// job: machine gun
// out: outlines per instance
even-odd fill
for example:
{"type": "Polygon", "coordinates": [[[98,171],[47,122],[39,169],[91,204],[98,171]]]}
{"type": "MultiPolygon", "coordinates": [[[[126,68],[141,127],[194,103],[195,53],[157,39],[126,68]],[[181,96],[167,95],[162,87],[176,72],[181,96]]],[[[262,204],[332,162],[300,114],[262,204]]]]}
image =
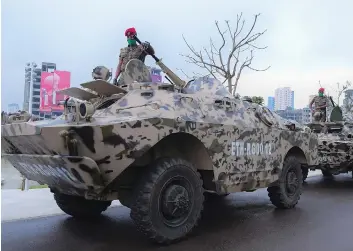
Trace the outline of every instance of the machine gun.
{"type": "MultiPolygon", "coordinates": [[[[181,88],[184,88],[186,84],[186,82],[181,79],[172,71],[158,58],[153,54],[152,54],[145,49],[145,52],[153,58],[156,62],[156,63],[169,78],[168,80],[173,84],[176,85],[181,88]]],[[[134,38],[139,44],[143,44],[142,43],[137,37],[138,36],[134,36],[134,38]]]]}

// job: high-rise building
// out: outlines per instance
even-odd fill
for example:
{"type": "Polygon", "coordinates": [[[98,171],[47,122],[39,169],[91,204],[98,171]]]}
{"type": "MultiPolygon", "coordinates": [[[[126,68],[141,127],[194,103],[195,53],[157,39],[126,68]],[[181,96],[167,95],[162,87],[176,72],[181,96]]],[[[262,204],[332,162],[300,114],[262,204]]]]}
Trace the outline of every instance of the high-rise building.
{"type": "Polygon", "coordinates": [[[269,110],[274,111],[275,107],[275,98],[270,96],[268,98],[268,102],[267,107],[269,110]]]}
{"type": "Polygon", "coordinates": [[[12,104],[8,104],[8,108],[7,113],[14,113],[19,111],[20,109],[18,104],[16,103],[10,103],[12,104]]]}
{"type": "Polygon", "coordinates": [[[42,71],[51,72],[56,70],[56,64],[52,63],[42,62],[41,68],[37,67],[37,63],[31,62],[33,63],[27,63],[25,69],[25,79],[24,98],[23,109],[33,115],[40,117],[40,109],[39,111],[40,103],[40,91],[41,75],[42,71]]]}
{"type": "Polygon", "coordinates": [[[294,91],[291,91],[290,87],[284,87],[282,88],[277,88],[275,91],[275,110],[286,110],[288,107],[293,108],[294,108],[294,91]]]}

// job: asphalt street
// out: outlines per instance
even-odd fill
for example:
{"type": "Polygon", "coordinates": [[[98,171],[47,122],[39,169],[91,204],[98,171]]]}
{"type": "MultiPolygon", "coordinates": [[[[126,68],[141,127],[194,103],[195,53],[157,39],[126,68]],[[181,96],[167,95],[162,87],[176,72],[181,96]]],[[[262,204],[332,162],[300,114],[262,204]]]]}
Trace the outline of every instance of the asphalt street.
{"type": "Polygon", "coordinates": [[[188,239],[171,246],[159,246],[151,243],[138,233],[129,217],[129,209],[122,207],[112,208],[106,211],[101,219],[91,222],[81,222],[66,215],[2,223],[2,251],[9,251],[75,251],[79,250],[92,251],[156,250],[209,251],[221,250],[254,251],[296,251],[300,250],[311,251],[353,251],[352,235],[353,227],[353,180],[351,175],[340,175],[331,180],[325,180],[322,176],[310,177],[304,185],[305,189],[300,201],[296,208],[292,210],[278,210],[271,205],[265,189],[250,193],[239,193],[207,203],[203,219],[198,227],[188,239]]]}

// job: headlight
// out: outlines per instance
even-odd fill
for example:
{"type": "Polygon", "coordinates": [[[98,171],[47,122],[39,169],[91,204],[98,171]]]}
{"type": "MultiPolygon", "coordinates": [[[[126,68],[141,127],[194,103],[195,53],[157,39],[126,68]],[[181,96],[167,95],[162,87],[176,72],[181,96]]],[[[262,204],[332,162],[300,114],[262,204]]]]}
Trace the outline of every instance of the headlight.
{"type": "Polygon", "coordinates": [[[95,111],[95,109],[93,105],[94,104],[92,104],[88,102],[83,102],[85,103],[80,103],[79,106],[79,111],[78,111],[81,118],[84,119],[93,115],[95,111]]]}

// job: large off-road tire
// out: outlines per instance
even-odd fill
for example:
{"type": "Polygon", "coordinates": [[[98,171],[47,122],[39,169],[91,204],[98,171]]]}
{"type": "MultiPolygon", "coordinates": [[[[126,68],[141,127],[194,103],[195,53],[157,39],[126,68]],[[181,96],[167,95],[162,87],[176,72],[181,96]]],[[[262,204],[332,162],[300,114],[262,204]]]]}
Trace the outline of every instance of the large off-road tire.
{"type": "Polygon", "coordinates": [[[77,218],[84,218],[97,217],[111,205],[111,201],[106,201],[88,200],[83,197],[68,195],[60,193],[54,193],[54,198],[59,208],[67,214],[77,218]]]}
{"type": "Polygon", "coordinates": [[[302,169],[303,181],[305,181],[306,180],[308,176],[309,170],[307,167],[302,167],[302,169]]]}
{"type": "Polygon", "coordinates": [[[145,174],[137,187],[136,199],[132,206],[130,215],[140,231],[155,242],[162,244],[169,244],[180,240],[192,231],[193,228],[197,225],[202,213],[204,200],[203,190],[203,183],[200,175],[191,163],[179,158],[161,158],[153,163],[145,174]]]}
{"type": "Polygon", "coordinates": [[[300,198],[302,192],[303,182],[303,177],[302,172],[301,165],[297,159],[293,156],[288,156],[285,160],[283,164],[283,168],[278,181],[273,185],[268,188],[268,195],[272,204],[281,209],[285,209],[294,208],[298,202],[300,198]]]}

